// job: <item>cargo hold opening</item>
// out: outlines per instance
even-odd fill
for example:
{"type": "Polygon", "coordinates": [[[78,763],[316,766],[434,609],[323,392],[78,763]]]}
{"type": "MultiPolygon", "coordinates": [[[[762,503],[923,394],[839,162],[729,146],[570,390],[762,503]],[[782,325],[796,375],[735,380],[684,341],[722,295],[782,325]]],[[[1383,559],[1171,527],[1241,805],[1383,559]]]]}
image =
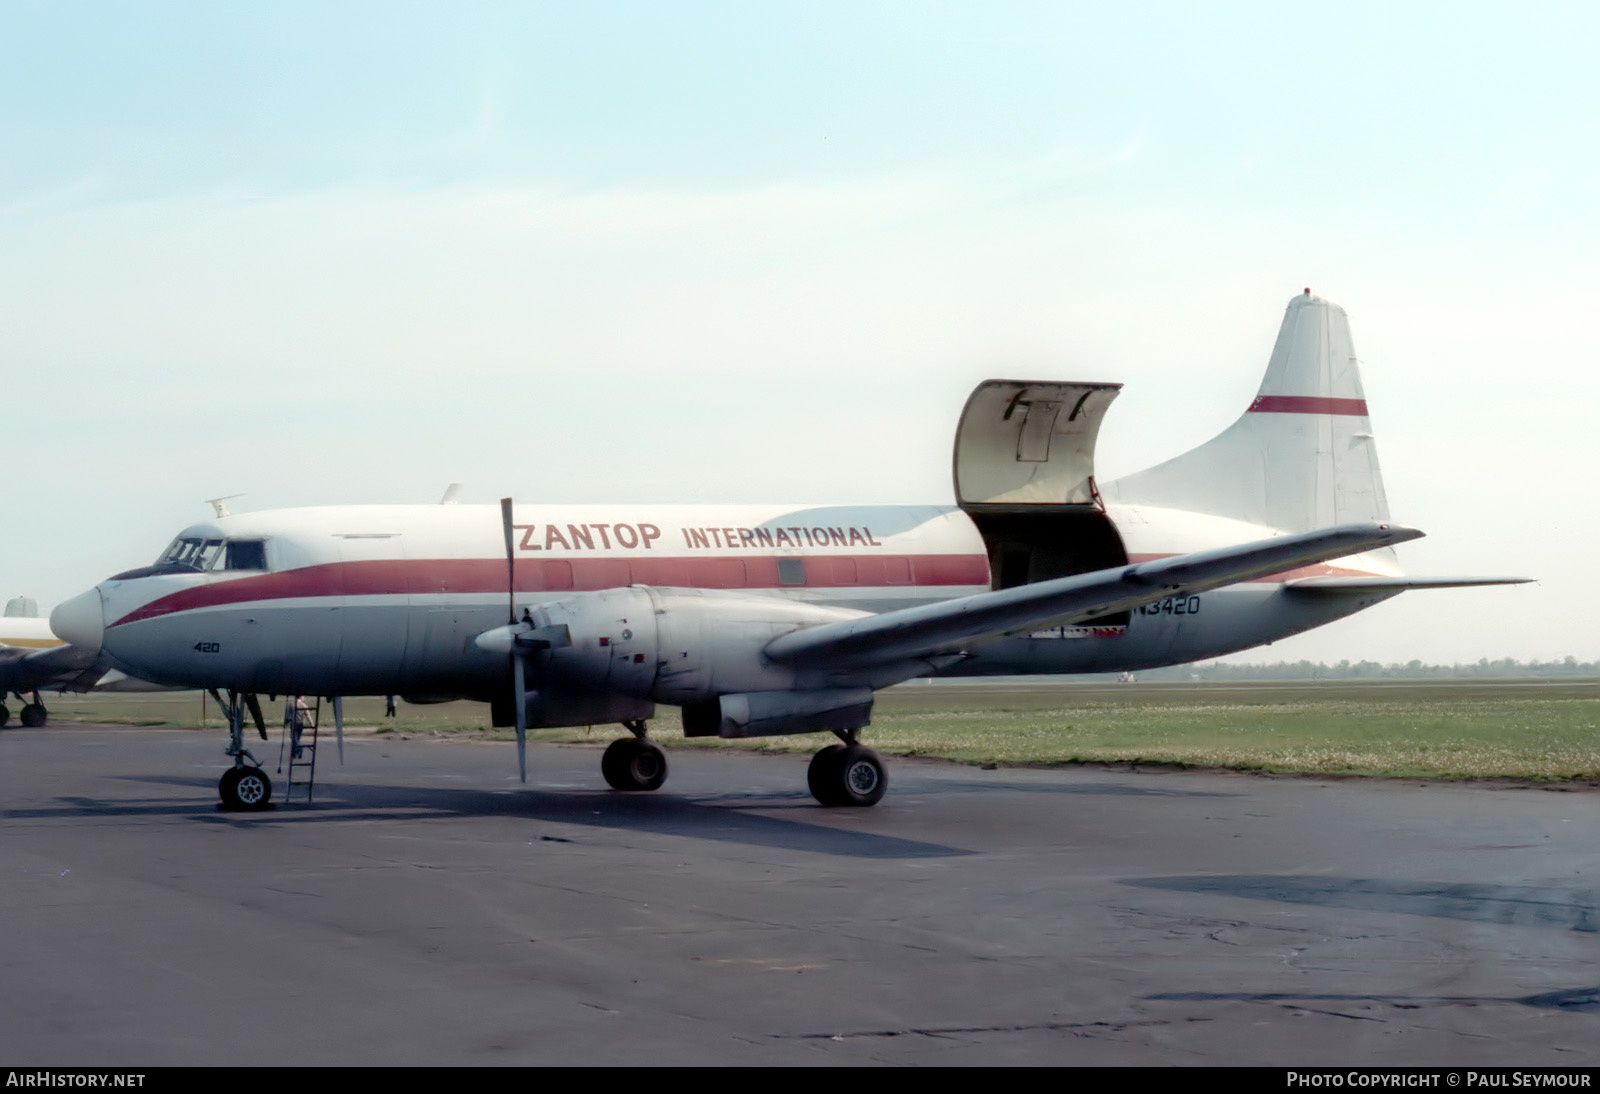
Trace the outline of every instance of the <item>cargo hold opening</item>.
{"type": "Polygon", "coordinates": [[[1044,511],[990,511],[978,506],[966,510],[983,537],[988,555],[992,588],[997,590],[1124,565],[1129,561],[1120,537],[1104,513],[1097,508],[1057,508],[1044,511]]]}

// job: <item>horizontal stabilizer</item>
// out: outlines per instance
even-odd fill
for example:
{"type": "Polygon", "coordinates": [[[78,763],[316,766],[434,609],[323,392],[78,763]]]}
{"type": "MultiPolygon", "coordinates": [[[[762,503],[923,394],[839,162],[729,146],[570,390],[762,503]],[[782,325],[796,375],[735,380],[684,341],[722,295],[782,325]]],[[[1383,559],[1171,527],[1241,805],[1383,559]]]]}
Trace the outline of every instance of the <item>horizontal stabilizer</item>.
{"type": "Polygon", "coordinates": [[[871,616],[800,629],[774,639],[763,651],[773,661],[843,669],[915,658],[958,649],[965,643],[1071,622],[1085,621],[1176,595],[1190,595],[1238,582],[1280,573],[1314,563],[1383,548],[1423,536],[1420,531],[1390,524],[1366,523],[1336,527],[1075,575],[871,616]]]}
{"type": "Polygon", "coordinates": [[[1399,592],[1420,589],[1470,587],[1527,583],[1535,579],[1522,577],[1440,577],[1436,578],[1416,577],[1308,577],[1285,582],[1285,589],[1292,592],[1310,594],[1343,594],[1369,592],[1399,592]]]}

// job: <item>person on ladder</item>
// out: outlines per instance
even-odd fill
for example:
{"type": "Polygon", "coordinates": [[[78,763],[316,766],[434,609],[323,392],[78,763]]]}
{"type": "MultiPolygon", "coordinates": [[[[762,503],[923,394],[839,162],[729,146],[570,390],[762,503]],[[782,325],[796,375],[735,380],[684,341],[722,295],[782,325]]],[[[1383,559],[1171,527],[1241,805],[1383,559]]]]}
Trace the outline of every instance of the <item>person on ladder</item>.
{"type": "Polygon", "coordinates": [[[286,704],[285,723],[290,728],[291,738],[291,757],[298,760],[301,755],[301,737],[304,730],[310,725],[310,711],[303,695],[296,695],[286,704]]]}

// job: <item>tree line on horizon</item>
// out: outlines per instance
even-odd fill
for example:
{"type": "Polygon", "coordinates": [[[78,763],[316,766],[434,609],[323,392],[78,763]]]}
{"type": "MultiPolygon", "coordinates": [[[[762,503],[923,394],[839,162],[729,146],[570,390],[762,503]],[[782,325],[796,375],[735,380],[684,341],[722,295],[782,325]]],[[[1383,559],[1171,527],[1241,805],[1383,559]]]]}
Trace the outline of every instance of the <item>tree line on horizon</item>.
{"type": "MultiPolygon", "coordinates": [[[[1222,681],[1328,679],[1407,679],[1531,677],[1575,677],[1600,675],[1600,661],[1579,661],[1570,655],[1558,661],[1519,661],[1513,658],[1481,659],[1475,663],[1429,664],[1417,659],[1404,663],[1381,663],[1369,660],[1353,662],[1347,659],[1334,664],[1305,660],[1264,664],[1236,664],[1220,662],[1180,665],[1141,671],[1133,675],[1143,681],[1217,680],[1222,681]]],[[[1100,674],[1100,678],[1115,679],[1116,674],[1100,674]]]]}

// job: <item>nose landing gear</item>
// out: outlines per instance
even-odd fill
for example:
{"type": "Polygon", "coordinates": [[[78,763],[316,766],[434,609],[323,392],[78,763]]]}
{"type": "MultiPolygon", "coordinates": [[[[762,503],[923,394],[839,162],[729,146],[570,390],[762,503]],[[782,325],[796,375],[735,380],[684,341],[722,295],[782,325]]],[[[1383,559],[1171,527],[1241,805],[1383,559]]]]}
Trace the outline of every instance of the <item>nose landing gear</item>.
{"type": "Polygon", "coordinates": [[[229,691],[226,703],[213,691],[219,703],[229,714],[230,739],[225,754],[234,758],[234,766],[223,773],[218,786],[222,809],[228,811],[257,811],[271,808],[272,786],[269,778],[243,744],[244,721],[247,709],[252,716],[264,740],[265,730],[258,700],[255,695],[229,691]]]}
{"type": "MultiPolygon", "coordinates": [[[[19,721],[24,727],[35,728],[44,726],[48,719],[48,712],[37,691],[33,691],[31,702],[26,701],[20,692],[13,693],[19,702],[23,703],[19,713],[19,721]]],[[[10,721],[10,710],[0,701],[0,727],[4,727],[10,721]]]]}
{"type": "Polygon", "coordinates": [[[261,767],[242,765],[227,769],[219,781],[219,793],[223,809],[230,811],[248,811],[269,808],[272,795],[272,783],[261,767]]]}

